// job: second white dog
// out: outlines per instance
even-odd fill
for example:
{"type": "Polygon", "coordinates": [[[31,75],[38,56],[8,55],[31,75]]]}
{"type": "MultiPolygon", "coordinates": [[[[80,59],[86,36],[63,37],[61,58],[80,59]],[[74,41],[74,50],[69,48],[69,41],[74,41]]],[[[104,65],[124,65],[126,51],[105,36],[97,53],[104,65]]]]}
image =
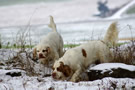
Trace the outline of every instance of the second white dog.
{"type": "Polygon", "coordinates": [[[48,64],[50,63],[48,62],[54,63],[54,61],[60,59],[58,58],[62,57],[63,53],[63,40],[61,36],[57,31],[56,28],[56,24],[55,24],[52,16],[50,16],[50,22],[49,27],[52,28],[53,32],[51,32],[45,36],[43,38],[40,43],[36,46],[35,47],[33,51],[33,57],[34,59],[38,58],[41,63],[45,65],[48,64]]]}

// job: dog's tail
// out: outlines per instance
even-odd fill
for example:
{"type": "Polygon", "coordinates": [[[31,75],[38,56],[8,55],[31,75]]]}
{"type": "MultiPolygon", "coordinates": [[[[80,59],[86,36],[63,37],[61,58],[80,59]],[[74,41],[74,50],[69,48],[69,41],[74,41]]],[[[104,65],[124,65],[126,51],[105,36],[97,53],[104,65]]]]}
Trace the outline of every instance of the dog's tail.
{"type": "Polygon", "coordinates": [[[113,47],[117,45],[116,44],[118,40],[118,34],[119,32],[117,26],[117,22],[113,22],[109,27],[103,40],[109,47],[113,47]]]}
{"type": "Polygon", "coordinates": [[[50,16],[50,24],[48,26],[54,31],[58,31],[56,29],[56,25],[54,21],[52,16],[50,16]]]}

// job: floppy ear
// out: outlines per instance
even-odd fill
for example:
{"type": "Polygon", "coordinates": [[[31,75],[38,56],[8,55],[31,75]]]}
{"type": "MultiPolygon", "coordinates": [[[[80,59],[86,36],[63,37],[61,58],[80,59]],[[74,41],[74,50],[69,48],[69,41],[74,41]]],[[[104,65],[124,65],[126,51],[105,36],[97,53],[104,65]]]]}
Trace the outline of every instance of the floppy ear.
{"type": "Polygon", "coordinates": [[[62,70],[63,74],[67,77],[69,77],[71,73],[71,69],[68,65],[64,65],[64,63],[63,62],[59,62],[61,63],[60,66],[64,69],[62,70]]]}
{"type": "Polygon", "coordinates": [[[67,77],[69,77],[71,73],[71,69],[68,65],[64,65],[64,72],[65,70],[64,75],[67,77]]]}
{"type": "Polygon", "coordinates": [[[37,58],[37,49],[38,48],[34,47],[33,52],[33,59],[36,60],[37,58]]]}
{"type": "Polygon", "coordinates": [[[50,47],[48,47],[46,48],[47,52],[48,53],[52,52],[51,51],[50,47]]]}

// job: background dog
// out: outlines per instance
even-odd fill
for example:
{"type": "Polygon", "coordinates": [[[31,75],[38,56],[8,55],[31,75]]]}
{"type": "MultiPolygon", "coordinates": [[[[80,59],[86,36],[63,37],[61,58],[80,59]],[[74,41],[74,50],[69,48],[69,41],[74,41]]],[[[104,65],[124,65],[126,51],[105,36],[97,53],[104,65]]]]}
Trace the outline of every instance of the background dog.
{"type": "Polygon", "coordinates": [[[49,63],[49,62],[54,63],[54,61],[59,59],[63,54],[63,40],[61,36],[57,31],[56,28],[56,24],[55,24],[52,16],[50,16],[50,24],[48,25],[51,29],[52,27],[53,32],[51,32],[45,36],[43,38],[40,43],[36,46],[35,47],[33,51],[33,58],[35,61],[37,57],[41,63],[45,65],[49,63]]]}
{"type": "Polygon", "coordinates": [[[54,63],[53,68],[52,77],[55,79],[62,80],[66,80],[71,79],[69,80],[75,82],[79,80],[79,76],[82,72],[88,68],[88,66],[98,61],[101,61],[98,63],[109,62],[113,57],[112,52],[111,52],[109,47],[111,47],[116,44],[118,37],[118,32],[116,22],[113,22],[108,29],[106,34],[103,40],[101,41],[90,41],[87,43],[81,45],[77,47],[67,50],[63,57],[62,57],[57,61],[54,63]]]}

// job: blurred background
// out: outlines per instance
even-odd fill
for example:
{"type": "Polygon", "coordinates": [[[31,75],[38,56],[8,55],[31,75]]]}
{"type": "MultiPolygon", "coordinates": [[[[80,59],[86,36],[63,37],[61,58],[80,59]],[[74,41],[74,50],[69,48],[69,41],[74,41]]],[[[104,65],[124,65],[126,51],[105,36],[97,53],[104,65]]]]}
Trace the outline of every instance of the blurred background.
{"type": "Polygon", "coordinates": [[[33,44],[37,44],[43,36],[47,34],[48,32],[52,32],[50,28],[48,28],[47,24],[49,24],[49,17],[51,14],[54,18],[55,23],[56,22],[58,31],[62,36],[65,44],[68,43],[81,43],[90,40],[95,40],[102,39],[106,31],[109,26],[113,21],[117,21],[120,32],[119,35],[120,40],[130,40],[130,39],[135,37],[135,0],[0,0],[0,34],[1,42],[5,44],[9,43],[15,43],[17,38],[20,33],[24,33],[30,38],[26,39],[26,43],[29,42],[29,39],[31,40],[33,44]]]}

